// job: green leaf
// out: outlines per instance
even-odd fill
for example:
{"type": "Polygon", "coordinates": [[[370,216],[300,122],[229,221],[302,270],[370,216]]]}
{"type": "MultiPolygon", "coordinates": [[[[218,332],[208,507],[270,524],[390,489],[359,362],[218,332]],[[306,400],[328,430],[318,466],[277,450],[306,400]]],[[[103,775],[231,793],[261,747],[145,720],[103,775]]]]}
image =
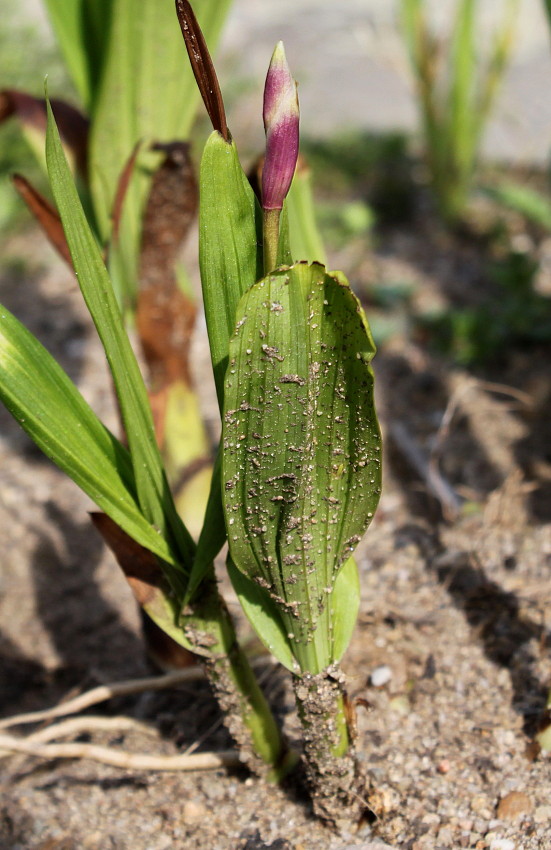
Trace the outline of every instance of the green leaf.
{"type": "Polygon", "coordinates": [[[287,669],[295,673],[299,672],[299,668],[294,656],[277,606],[266,591],[253,581],[245,576],[235,565],[229,556],[227,562],[228,574],[243,610],[249,621],[271,654],[287,669]]]}
{"type": "Polygon", "coordinates": [[[227,362],[229,339],[235,328],[235,314],[240,298],[262,275],[262,260],[258,245],[258,206],[253,192],[241,166],[235,144],[226,142],[218,132],[214,131],[207,141],[202,158],[200,177],[200,237],[199,247],[202,288],[209,341],[219,404],[222,405],[224,375],[227,362]]]}
{"type": "Polygon", "coordinates": [[[458,169],[463,173],[470,170],[476,146],[475,131],[475,117],[473,113],[473,98],[476,75],[476,57],[474,47],[474,17],[475,7],[474,0],[461,0],[457,12],[450,55],[451,67],[449,124],[447,128],[448,143],[456,152],[455,157],[458,169]]]}
{"type": "Polygon", "coordinates": [[[226,376],[223,427],[223,465],[224,505],[230,552],[236,566],[268,593],[278,608],[300,669],[316,672],[334,661],[330,600],[339,570],[355,548],[375,511],[381,489],[380,434],[373,404],[373,376],[370,364],[375,348],[360,306],[341,273],[328,274],[323,266],[302,263],[274,272],[251,288],[242,299],[237,310],[237,330],[231,342],[226,376]]]}
{"type": "Polygon", "coordinates": [[[289,229],[291,244],[291,253],[294,260],[304,260],[326,264],[326,254],[322,239],[317,226],[312,189],[311,173],[308,167],[298,165],[286,202],[289,224],[289,229]]]}
{"type": "Polygon", "coordinates": [[[333,646],[332,651],[332,659],[336,662],[340,661],[349,645],[356,623],[360,602],[360,584],[358,568],[354,558],[349,558],[345,563],[337,576],[331,601],[331,617],[333,646]]]}
{"type": "MultiPolygon", "coordinates": [[[[281,664],[293,673],[297,673],[300,669],[295,658],[277,605],[270,597],[267,591],[243,574],[228,556],[227,567],[229,576],[244,613],[268,650],[281,664]]],[[[338,573],[335,583],[329,610],[332,646],[331,659],[336,662],[340,661],[348,646],[354,630],[358,613],[360,600],[360,589],[358,569],[354,559],[350,557],[338,573]]],[[[318,628],[328,625],[325,621],[318,628]]]]}
{"type": "Polygon", "coordinates": [[[62,148],[49,103],[46,147],[46,158],[53,193],[62,222],[80,288],[103,345],[115,385],[133,464],[138,502],[146,518],[154,525],[185,564],[190,568],[195,547],[191,538],[177,514],[164,471],[155,438],[153,422],[146,389],[137,363],[124,328],[111,283],[96,242],[85,217],[62,148]]]}
{"type": "Polygon", "coordinates": [[[104,511],[135,540],[167,562],[175,564],[174,558],[166,543],[145,519],[137,503],[132,466],[128,452],[98,419],[69,378],[37,339],[4,308],[0,305],[0,398],[21,426],[45,454],[58,466],[104,511]]]}
{"type": "MultiPolygon", "coordinates": [[[[201,164],[200,181],[199,253],[204,306],[216,387],[220,408],[222,404],[224,375],[227,363],[229,339],[234,330],[236,309],[241,297],[254,283],[261,274],[262,258],[259,239],[260,213],[256,199],[240,163],[235,144],[226,142],[216,130],[206,142],[201,164]]],[[[193,595],[225,541],[226,535],[221,497],[220,456],[215,464],[205,518],[188,587],[186,602],[193,595]]]]}
{"type": "Polygon", "coordinates": [[[500,185],[483,187],[484,194],[506,207],[519,213],[538,226],[551,231],[551,204],[548,198],[529,187],[504,181],[500,185]]]}
{"type": "Polygon", "coordinates": [[[113,0],[45,0],[47,11],[71,76],[84,106],[89,110],[92,106],[97,90],[109,37],[113,0]]]}

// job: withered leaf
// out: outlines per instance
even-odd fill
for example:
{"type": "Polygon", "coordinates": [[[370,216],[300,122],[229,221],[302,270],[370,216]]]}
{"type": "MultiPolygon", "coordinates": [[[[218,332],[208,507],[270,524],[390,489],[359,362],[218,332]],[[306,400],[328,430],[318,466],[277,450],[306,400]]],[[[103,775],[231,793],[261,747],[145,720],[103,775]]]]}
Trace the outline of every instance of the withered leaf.
{"type": "Polygon", "coordinates": [[[72,270],[73,266],[69,249],[58,212],[41,193],[36,190],[22,175],[14,174],[12,178],[15,187],[21,197],[42,228],[51,244],[61,257],[72,270]]]}
{"type": "MultiPolygon", "coordinates": [[[[79,110],[61,99],[52,98],[50,102],[62,140],[73,153],[77,170],[86,180],[87,172],[87,156],[89,121],[79,110]]],[[[44,99],[35,97],[15,89],[2,89],[0,93],[0,124],[14,115],[24,124],[46,134],[46,103],[44,99]]]]}

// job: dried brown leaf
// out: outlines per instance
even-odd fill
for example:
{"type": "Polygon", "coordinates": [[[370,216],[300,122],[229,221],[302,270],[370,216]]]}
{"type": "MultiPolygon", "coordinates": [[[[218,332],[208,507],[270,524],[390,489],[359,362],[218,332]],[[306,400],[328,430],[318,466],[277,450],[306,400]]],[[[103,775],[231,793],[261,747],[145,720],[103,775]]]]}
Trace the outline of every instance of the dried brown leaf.
{"type": "MultiPolygon", "coordinates": [[[[142,606],[155,606],[155,601],[171,592],[154,555],[131,538],[105,514],[95,511],[91,516],[92,522],[116,558],[124,574],[138,603],[142,606]]],[[[148,616],[147,612],[142,610],[142,621],[148,652],[161,669],[166,670],[182,669],[196,663],[195,656],[177,643],[148,616]]]]}
{"type": "MultiPolygon", "coordinates": [[[[87,172],[87,152],[89,125],[88,119],[77,109],[61,99],[52,98],[51,103],[52,109],[62,140],[74,155],[76,167],[79,173],[86,178],[87,172]]],[[[46,133],[46,103],[44,99],[35,97],[15,89],[2,89],[0,93],[0,123],[12,117],[17,117],[23,124],[46,133]]]]}
{"type": "Polygon", "coordinates": [[[56,209],[24,177],[15,173],[12,178],[15,187],[21,197],[42,228],[51,244],[66,263],[73,269],[72,260],[59,215],[56,209]]]}
{"type": "Polygon", "coordinates": [[[155,174],[144,217],[140,269],[140,287],[137,306],[137,325],[145,357],[150,373],[152,392],[157,395],[166,387],[178,379],[190,384],[189,345],[196,314],[196,304],[178,288],[175,275],[175,264],[178,252],[196,213],[198,198],[197,185],[189,153],[189,147],[186,143],[176,142],[154,147],[165,153],[165,160],[155,174]]]}
{"type": "Polygon", "coordinates": [[[210,119],[214,129],[218,131],[226,141],[230,141],[230,134],[227,126],[224,106],[220,88],[212,60],[205,40],[190,3],[186,0],[176,0],[176,11],[195,78],[210,119]]]}

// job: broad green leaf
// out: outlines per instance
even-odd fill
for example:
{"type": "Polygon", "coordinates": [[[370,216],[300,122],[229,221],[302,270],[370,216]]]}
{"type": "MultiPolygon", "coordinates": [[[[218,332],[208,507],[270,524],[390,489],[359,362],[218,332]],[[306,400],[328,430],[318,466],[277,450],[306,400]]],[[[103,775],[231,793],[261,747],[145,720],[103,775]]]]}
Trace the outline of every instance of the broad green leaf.
{"type": "Polygon", "coordinates": [[[380,434],[373,404],[373,376],[370,364],[375,348],[360,306],[341,273],[328,274],[322,265],[299,263],[288,269],[277,270],[251,288],[242,298],[237,311],[236,332],[230,343],[224,398],[222,479],[229,550],[237,568],[266,591],[277,605],[300,669],[316,672],[333,661],[330,599],[339,570],[354,550],[376,509],[381,485],[380,434]]]}
{"type": "Polygon", "coordinates": [[[290,643],[276,603],[270,597],[267,591],[246,576],[237,568],[229,556],[227,562],[228,574],[235,592],[242,608],[249,621],[268,650],[285,668],[296,674],[300,669],[294,658],[290,643]]]}
{"type": "Polygon", "coordinates": [[[174,563],[174,559],[164,540],[145,519],[137,503],[132,466],[128,452],[98,419],[72,382],[39,341],[4,308],[0,306],[0,398],[21,426],[45,454],[58,466],[103,510],[136,541],[169,563],[174,563]]]}
{"type": "Polygon", "coordinates": [[[326,264],[326,254],[322,239],[317,226],[311,181],[311,173],[308,167],[299,164],[292,183],[286,202],[288,215],[291,246],[291,253],[294,261],[304,260],[326,264]]]}
{"type": "Polygon", "coordinates": [[[162,464],[155,438],[153,422],[146,389],[134,354],[125,331],[109,277],[96,242],[85,217],[62,148],[54,118],[48,103],[48,122],[46,146],[46,156],[51,185],[62,223],[80,288],[103,345],[115,385],[133,464],[138,501],[145,516],[161,533],[189,568],[193,559],[194,543],[177,514],[162,464]]]}
{"type": "Polygon", "coordinates": [[[71,76],[84,106],[88,109],[92,108],[102,70],[107,46],[109,42],[109,33],[114,0],[45,0],[47,11],[71,76]]]}
{"type": "MultiPolygon", "coordinates": [[[[233,563],[231,557],[228,557],[227,566],[229,576],[244,613],[266,647],[277,660],[290,671],[295,673],[299,671],[299,667],[293,655],[289,639],[277,605],[270,597],[268,591],[244,575],[233,563]]],[[[360,600],[360,590],[358,570],[354,558],[349,558],[337,575],[329,608],[332,647],[330,651],[332,661],[340,661],[348,646],[356,623],[360,600]]],[[[326,625],[325,621],[318,628],[326,625]]]]}

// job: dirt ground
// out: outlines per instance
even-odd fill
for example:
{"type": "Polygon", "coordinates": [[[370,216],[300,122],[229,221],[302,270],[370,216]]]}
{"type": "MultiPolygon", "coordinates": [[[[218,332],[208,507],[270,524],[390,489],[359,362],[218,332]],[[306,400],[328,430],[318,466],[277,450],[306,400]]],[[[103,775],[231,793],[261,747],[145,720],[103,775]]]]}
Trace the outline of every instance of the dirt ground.
{"type": "MultiPolygon", "coordinates": [[[[422,341],[398,332],[381,347],[375,366],[386,451],[386,478],[380,509],[357,554],[363,583],[359,623],[344,663],[352,696],[357,699],[358,754],[368,777],[366,796],[372,814],[340,836],[315,821],[304,793],[292,784],[275,789],[242,772],[163,773],[122,770],[85,761],[41,761],[20,755],[2,759],[0,778],[0,850],[155,850],[193,848],[200,850],[384,850],[546,850],[551,847],[550,758],[535,752],[532,743],[551,680],[550,641],[551,488],[549,347],[520,347],[469,372],[431,354],[422,341]]],[[[150,674],[136,608],[123,578],[88,520],[89,501],[42,457],[3,409],[0,413],[0,517],[2,566],[0,576],[0,715],[40,709],[97,684],[150,674]]],[[[100,352],[74,283],[36,232],[11,239],[4,252],[8,260],[0,277],[0,299],[46,343],[106,422],[116,428],[108,380],[100,352]]],[[[480,254],[466,241],[396,227],[379,234],[372,252],[340,253],[333,265],[350,270],[357,290],[366,296],[370,284],[406,280],[415,286],[414,300],[462,303],[478,298],[481,276],[480,254]]],[[[200,741],[199,752],[231,748],[205,684],[198,682],[165,692],[121,698],[90,710],[94,714],[131,716],[149,724],[154,732],[94,732],[78,738],[135,752],[172,754],[200,741]]],[[[263,684],[293,736],[294,708],[287,675],[268,667],[263,684]]],[[[202,387],[210,380],[201,325],[196,348],[202,387]]]]}

